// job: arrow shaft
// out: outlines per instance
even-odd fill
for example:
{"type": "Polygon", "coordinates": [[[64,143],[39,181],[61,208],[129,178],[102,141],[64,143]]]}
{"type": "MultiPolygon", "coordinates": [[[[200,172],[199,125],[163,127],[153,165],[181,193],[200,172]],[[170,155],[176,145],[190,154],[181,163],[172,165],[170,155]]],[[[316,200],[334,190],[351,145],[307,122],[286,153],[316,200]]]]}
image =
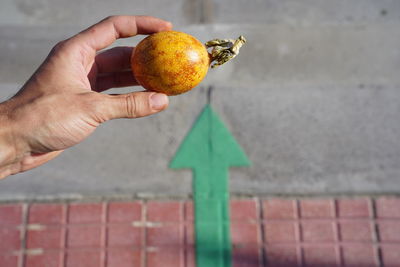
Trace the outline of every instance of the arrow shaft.
{"type": "Polygon", "coordinates": [[[227,196],[229,195],[228,186],[228,168],[221,164],[209,163],[208,166],[201,168],[196,168],[194,171],[194,175],[193,190],[195,198],[200,198],[220,200],[227,200],[227,196]]]}
{"type": "Polygon", "coordinates": [[[194,190],[195,222],[196,244],[196,263],[197,267],[227,267],[231,266],[231,244],[230,231],[229,208],[228,179],[228,169],[220,165],[210,164],[208,168],[195,169],[194,190]]]}
{"type": "Polygon", "coordinates": [[[196,201],[195,207],[196,211],[196,219],[195,223],[196,237],[196,262],[198,267],[227,267],[231,266],[231,254],[230,227],[229,220],[222,219],[227,213],[225,202],[218,200],[203,200],[205,199],[196,201]]]}

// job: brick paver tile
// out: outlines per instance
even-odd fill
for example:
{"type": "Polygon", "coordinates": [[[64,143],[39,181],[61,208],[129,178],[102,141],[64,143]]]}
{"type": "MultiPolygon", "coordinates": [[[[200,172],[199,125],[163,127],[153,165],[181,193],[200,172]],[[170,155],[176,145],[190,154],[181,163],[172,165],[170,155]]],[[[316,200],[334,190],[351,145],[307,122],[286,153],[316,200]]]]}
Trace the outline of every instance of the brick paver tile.
{"type": "Polygon", "coordinates": [[[5,225],[20,225],[22,222],[22,205],[20,204],[7,204],[3,205],[0,205],[0,226],[5,225]]]}
{"type": "Polygon", "coordinates": [[[102,209],[103,211],[102,203],[75,203],[69,205],[68,216],[68,222],[71,223],[97,223],[101,222],[102,216],[102,209]]]}
{"type": "Polygon", "coordinates": [[[301,235],[303,240],[306,241],[331,241],[331,242],[336,240],[335,223],[331,222],[310,221],[306,221],[301,223],[302,234],[301,235]]]}
{"type": "Polygon", "coordinates": [[[158,248],[150,250],[147,251],[146,258],[147,263],[146,267],[159,267],[161,262],[163,267],[184,267],[184,251],[182,248],[178,247],[172,247],[168,248],[158,248]]]}
{"type": "Polygon", "coordinates": [[[384,267],[400,267],[400,244],[386,244],[381,246],[382,259],[384,267]]]}
{"type": "Polygon", "coordinates": [[[18,267],[19,257],[10,253],[6,253],[8,254],[0,254],[0,266],[9,267],[18,267]]]}
{"type": "Polygon", "coordinates": [[[27,233],[27,238],[26,245],[28,249],[42,248],[45,249],[57,249],[62,247],[63,246],[62,241],[62,236],[63,232],[61,228],[57,227],[44,227],[46,228],[35,230],[28,230],[27,233]]]}
{"type": "Polygon", "coordinates": [[[395,220],[397,221],[385,221],[379,222],[378,226],[379,230],[379,235],[380,239],[382,242],[393,241],[400,242],[400,220],[395,220]]]}
{"type": "Polygon", "coordinates": [[[77,226],[69,226],[69,228],[67,234],[67,246],[75,248],[76,247],[83,247],[98,248],[102,246],[102,241],[101,234],[102,230],[100,226],[81,226],[75,225],[77,226]]]}
{"type": "Polygon", "coordinates": [[[356,244],[349,244],[342,247],[343,258],[345,266],[353,266],[372,267],[379,266],[379,262],[377,253],[377,249],[371,244],[360,244],[354,243],[356,244]]]}
{"type": "Polygon", "coordinates": [[[107,252],[107,267],[142,267],[142,255],[143,251],[139,250],[134,250],[127,248],[121,248],[117,249],[109,249],[107,252]]]}
{"type": "Polygon", "coordinates": [[[25,258],[26,264],[25,262],[25,267],[62,267],[63,265],[61,261],[62,257],[62,253],[58,251],[45,251],[44,253],[38,254],[27,255],[25,258]]]}
{"type": "Polygon", "coordinates": [[[0,227],[0,252],[6,252],[14,250],[19,250],[21,246],[20,230],[16,229],[17,228],[5,227],[0,227]]]}
{"type": "Polygon", "coordinates": [[[263,215],[264,219],[295,219],[297,216],[296,201],[294,200],[280,199],[271,199],[263,201],[263,215]]]}
{"type": "Polygon", "coordinates": [[[100,250],[69,250],[66,256],[66,267],[97,267],[101,266],[100,263],[102,259],[102,255],[100,250]]]}
{"type": "Polygon", "coordinates": [[[265,249],[265,251],[267,266],[289,266],[291,267],[300,266],[300,257],[298,248],[294,245],[267,245],[265,249]]]}
{"type": "Polygon", "coordinates": [[[259,219],[258,217],[258,213],[257,202],[255,199],[238,199],[236,200],[231,200],[230,205],[230,217],[232,221],[255,221],[259,219]]]}
{"type": "Polygon", "coordinates": [[[181,202],[173,201],[167,202],[151,201],[153,202],[148,202],[146,206],[147,210],[147,221],[152,222],[179,222],[183,220],[183,203],[181,202]]]}
{"type": "Polygon", "coordinates": [[[133,246],[140,247],[142,244],[142,228],[138,227],[134,227],[131,225],[115,225],[113,226],[109,226],[108,229],[107,233],[108,239],[107,237],[109,247],[118,246],[133,246]]]}
{"type": "Polygon", "coordinates": [[[367,198],[360,198],[350,199],[342,198],[344,199],[339,199],[337,200],[338,210],[338,216],[342,218],[365,218],[372,217],[372,209],[371,200],[367,198]]]}
{"type": "Polygon", "coordinates": [[[141,221],[142,219],[142,203],[138,201],[134,201],[136,202],[110,202],[108,205],[108,221],[111,222],[115,223],[126,222],[141,221]]]}
{"type": "Polygon", "coordinates": [[[170,246],[175,247],[183,245],[184,241],[183,225],[177,224],[172,224],[174,225],[169,225],[157,227],[151,227],[147,228],[147,232],[146,236],[147,242],[146,241],[147,246],[151,247],[156,246],[170,246]]]}
{"type": "Polygon", "coordinates": [[[257,224],[233,222],[231,222],[231,235],[232,243],[233,245],[240,244],[259,244],[260,242],[260,226],[257,224]]]}
{"type": "Polygon", "coordinates": [[[264,225],[264,229],[265,239],[267,243],[289,242],[295,242],[299,239],[297,231],[298,228],[296,223],[288,221],[283,221],[285,222],[266,222],[264,225]]]}
{"type": "Polygon", "coordinates": [[[345,222],[341,222],[339,225],[341,240],[346,241],[372,241],[375,234],[374,233],[374,228],[372,223],[368,221],[347,221],[345,222]]]}
{"type": "Polygon", "coordinates": [[[300,213],[302,218],[334,218],[335,216],[334,201],[333,199],[302,199],[304,200],[300,200],[300,213]]]}
{"type": "Polygon", "coordinates": [[[320,246],[314,245],[316,246],[308,246],[303,248],[304,261],[306,266],[319,267],[327,266],[331,267],[335,266],[339,266],[340,263],[338,261],[339,257],[338,256],[339,253],[337,249],[333,246],[320,246]]]}
{"type": "Polygon", "coordinates": [[[63,215],[63,205],[59,204],[42,204],[36,203],[38,204],[32,204],[29,208],[28,222],[31,224],[59,224],[63,223],[64,220],[63,215]]]}
{"type": "Polygon", "coordinates": [[[259,246],[253,245],[248,245],[244,246],[234,246],[232,252],[232,266],[235,267],[255,267],[262,266],[261,254],[260,253],[261,249],[259,246]]]}
{"type": "Polygon", "coordinates": [[[400,198],[390,197],[381,197],[377,199],[376,200],[376,204],[377,214],[378,218],[400,218],[400,198]]]}

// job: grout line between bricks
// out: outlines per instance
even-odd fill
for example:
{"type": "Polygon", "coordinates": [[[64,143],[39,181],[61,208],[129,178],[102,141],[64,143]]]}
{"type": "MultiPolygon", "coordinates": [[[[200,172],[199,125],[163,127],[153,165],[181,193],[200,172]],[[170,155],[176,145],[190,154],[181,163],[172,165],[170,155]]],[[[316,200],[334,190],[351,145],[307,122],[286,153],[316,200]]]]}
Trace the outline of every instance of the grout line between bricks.
{"type": "Polygon", "coordinates": [[[100,266],[102,267],[106,267],[107,263],[107,255],[106,250],[108,241],[107,238],[107,228],[108,208],[108,204],[107,202],[103,202],[102,205],[101,220],[102,224],[101,229],[101,247],[100,262],[100,266]]]}
{"type": "Polygon", "coordinates": [[[338,266],[344,266],[344,257],[342,247],[340,244],[341,238],[341,231],[339,222],[338,218],[339,214],[338,207],[338,203],[337,199],[332,199],[331,205],[332,204],[333,205],[332,209],[334,214],[334,223],[335,241],[334,239],[335,245],[336,255],[336,259],[338,266]]]}
{"type": "MultiPolygon", "coordinates": [[[[141,252],[142,255],[141,260],[141,267],[146,267],[147,265],[147,239],[147,227],[144,226],[142,229],[142,244],[143,248],[141,252]]],[[[142,210],[141,219],[144,224],[145,225],[146,225],[147,219],[147,203],[148,202],[144,201],[142,203],[142,210]]]]}
{"type": "Polygon", "coordinates": [[[25,204],[22,204],[22,223],[20,233],[21,246],[19,254],[19,258],[18,265],[19,267],[23,267],[25,266],[25,262],[26,242],[27,231],[28,215],[28,209],[29,207],[27,203],[23,203],[25,204]]]}
{"type": "Polygon", "coordinates": [[[58,266],[63,267],[65,266],[65,255],[64,251],[66,250],[67,238],[66,239],[67,229],[66,225],[67,223],[67,206],[68,205],[64,204],[61,209],[61,231],[60,246],[61,250],[60,251],[60,255],[59,259],[58,266]]]}
{"type": "MultiPolygon", "coordinates": [[[[83,250],[92,251],[97,251],[100,249],[96,247],[78,247],[74,248],[68,248],[64,249],[54,248],[48,248],[44,249],[40,248],[30,249],[26,249],[25,252],[26,255],[36,255],[41,254],[44,252],[63,252],[67,253],[71,251],[83,250]]],[[[307,247],[311,246],[330,247],[335,244],[330,241],[320,242],[312,241],[308,241],[310,242],[306,242],[296,243],[300,247],[307,247]]],[[[378,247],[383,245],[381,244],[368,241],[348,241],[346,242],[341,242],[338,244],[339,246],[360,245],[374,245],[378,247]]],[[[292,247],[295,243],[289,241],[285,242],[273,242],[266,245],[276,245],[284,247],[287,246],[292,247]]],[[[133,247],[129,245],[121,245],[119,246],[113,246],[113,248],[129,249],[136,250],[140,248],[135,246],[133,247]]],[[[400,241],[395,241],[391,242],[387,242],[383,243],[385,245],[396,245],[396,246],[400,245],[400,241]]],[[[1,254],[10,254],[16,255],[11,252],[0,253],[1,254]]],[[[153,247],[147,247],[148,249],[153,247]]],[[[158,248],[157,246],[152,248],[158,248]]]]}
{"type": "Polygon", "coordinates": [[[295,199],[294,202],[296,214],[295,212],[295,219],[297,227],[296,232],[297,230],[296,243],[296,248],[297,262],[297,266],[303,266],[305,265],[304,260],[304,251],[302,246],[301,246],[303,239],[303,233],[302,229],[301,220],[300,221],[301,215],[300,204],[298,199],[295,199]]]}
{"type": "Polygon", "coordinates": [[[61,234],[62,235],[61,238],[60,243],[61,241],[60,247],[63,251],[60,252],[60,259],[59,266],[62,267],[66,266],[65,260],[66,262],[66,256],[64,251],[66,250],[67,242],[67,229],[66,224],[67,226],[68,210],[68,206],[69,205],[65,204],[63,206],[62,204],[62,209],[61,234]]]}
{"type": "MultiPolygon", "coordinates": [[[[5,204],[10,204],[25,203],[29,204],[36,203],[89,203],[105,201],[131,201],[144,200],[142,201],[151,200],[191,200],[193,199],[191,194],[174,195],[137,193],[132,195],[122,195],[96,196],[87,195],[79,197],[49,196],[38,196],[34,198],[8,199],[0,199],[0,205],[5,204]]],[[[338,198],[345,199],[366,198],[387,197],[400,198],[400,192],[388,192],[382,193],[366,192],[362,193],[346,192],[341,193],[307,194],[255,194],[235,193],[231,193],[231,200],[236,199],[261,198],[265,200],[278,198],[281,199],[317,199],[338,198]]]]}
{"type": "Polygon", "coordinates": [[[183,255],[184,265],[185,267],[188,266],[188,254],[189,250],[188,241],[188,225],[186,224],[190,223],[187,219],[187,214],[186,205],[187,205],[186,201],[183,201],[183,223],[184,231],[183,235],[184,257],[183,255]]]}
{"type": "MultiPolygon", "coordinates": [[[[267,243],[267,245],[292,246],[297,243],[299,246],[303,246],[305,247],[314,245],[325,246],[330,246],[334,244],[336,244],[331,241],[318,241],[298,242],[294,243],[290,241],[282,242],[274,241],[276,242],[271,243],[267,243]]],[[[369,244],[378,246],[385,245],[400,245],[400,241],[394,241],[381,243],[375,242],[373,242],[365,240],[366,241],[354,241],[338,242],[339,247],[340,246],[355,245],[362,245],[369,244]]]]}
{"type": "MultiPolygon", "coordinates": [[[[368,221],[372,223],[387,222],[398,222],[400,218],[388,218],[376,219],[370,218],[364,217],[366,218],[336,218],[338,219],[330,218],[314,218],[292,219],[291,218],[285,219],[273,219],[269,218],[267,222],[308,222],[328,222],[337,221],[338,223],[347,222],[363,222],[368,221]]],[[[27,230],[39,230],[57,228],[63,227],[68,229],[70,227],[81,226],[102,226],[104,225],[108,227],[111,226],[123,226],[130,223],[128,222],[108,222],[106,223],[75,223],[71,226],[67,223],[68,224],[27,224],[26,227],[27,230]]],[[[132,221],[131,225],[135,227],[140,227],[155,228],[163,226],[169,226],[177,224],[173,221],[167,222],[152,222],[132,221]]],[[[258,224],[259,222],[252,219],[250,220],[244,223],[251,224],[258,224]]],[[[241,220],[236,220],[232,220],[232,222],[244,222],[241,220]]],[[[2,226],[5,227],[13,227],[11,226],[2,226]]]]}
{"type": "MultiPolygon", "coordinates": [[[[367,221],[374,222],[395,222],[399,221],[399,218],[379,218],[375,219],[367,217],[358,217],[352,218],[348,217],[350,218],[302,218],[298,219],[286,218],[279,219],[269,218],[268,221],[271,222],[297,222],[295,221],[304,222],[308,222],[306,221],[313,222],[330,222],[335,221],[339,223],[344,222],[363,222],[367,221]]],[[[253,222],[251,223],[255,223],[257,222],[253,222]]]]}
{"type": "MultiPolygon", "coordinates": [[[[25,255],[39,255],[44,253],[45,252],[49,252],[53,253],[58,252],[62,252],[66,253],[71,252],[83,251],[98,252],[100,248],[96,247],[77,247],[73,248],[64,249],[54,248],[47,248],[45,249],[41,248],[27,249],[25,253],[25,255]]],[[[119,246],[112,246],[111,250],[112,249],[128,249],[131,251],[136,251],[142,249],[141,247],[138,247],[130,245],[121,245],[119,246]]],[[[0,253],[0,255],[7,255],[11,253],[11,255],[16,255],[10,252],[6,252],[8,253],[0,253]]],[[[158,250],[158,247],[148,247],[151,248],[157,248],[158,250]]]]}
{"type": "Polygon", "coordinates": [[[264,215],[263,210],[262,199],[258,198],[256,204],[257,202],[257,206],[256,206],[258,210],[257,214],[258,216],[259,226],[261,238],[261,252],[259,257],[260,259],[261,266],[267,266],[267,261],[266,248],[267,250],[266,243],[266,236],[264,220],[264,215]]]}
{"type": "Polygon", "coordinates": [[[181,246],[183,246],[183,249],[181,253],[183,254],[181,258],[181,262],[183,267],[186,267],[186,250],[187,252],[186,242],[185,237],[186,239],[186,222],[185,205],[185,201],[180,201],[180,208],[182,213],[181,220],[179,223],[181,225],[180,230],[184,232],[180,234],[182,237],[181,246]]]}
{"type": "MultiPolygon", "coordinates": [[[[64,225],[65,224],[27,224],[26,226],[27,230],[34,230],[39,231],[44,229],[61,228],[59,227],[65,228],[67,229],[71,227],[82,226],[104,226],[108,227],[113,226],[125,226],[130,223],[128,222],[111,222],[106,223],[74,223],[72,226],[68,224],[64,225]]],[[[147,222],[145,223],[141,221],[132,221],[130,224],[134,227],[140,227],[155,228],[163,226],[169,226],[174,225],[177,223],[175,222],[164,222],[166,223],[158,222],[147,222]]],[[[257,223],[255,222],[250,222],[253,223],[257,223]]],[[[2,226],[5,227],[9,227],[7,226],[2,226]]],[[[20,226],[17,228],[21,228],[20,226]]]]}
{"type": "Polygon", "coordinates": [[[378,266],[382,267],[384,266],[383,261],[381,244],[381,240],[380,236],[379,227],[377,221],[377,210],[376,203],[374,199],[370,199],[370,201],[369,201],[372,213],[372,217],[374,229],[373,230],[374,236],[373,240],[378,246],[374,245],[375,251],[377,256],[378,266]]]}
{"type": "MultiPolygon", "coordinates": [[[[398,222],[400,218],[389,218],[375,219],[366,217],[364,218],[319,218],[287,219],[273,219],[269,218],[267,222],[301,222],[335,222],[339,223],[356,222],[369,222],[372,224],[376,223],[378,225],[379,222],[398,222]]],[[[68,224],[64,225],[65,224],[27,224],[26,227],[27,230],[43,230],[44,228],[49,229],[62,227],[68,229],[69,227],[82,226],[104,226],[108,227],[113,226],[125,226],[129,222],[109,222],[107,223],[77,223],[72,226],[68,224]]],[[[163,226],[168,226],[175,225],[177,222],[152,222],[132,221],[131,225],[135,227],[140,227],[155,228],[163,226]]],[[[248,224],[258,224],[259,222],[252,219],[244,223],[248,224]]],[[[232,222],[244,222],[241,220],[232,220],[232,222]]],[[[22,228],[22,226],[18,226],[18,228],[22,228]]],[[[5,227],[12,227],[10,226],[2,226],[5,227]]]]}

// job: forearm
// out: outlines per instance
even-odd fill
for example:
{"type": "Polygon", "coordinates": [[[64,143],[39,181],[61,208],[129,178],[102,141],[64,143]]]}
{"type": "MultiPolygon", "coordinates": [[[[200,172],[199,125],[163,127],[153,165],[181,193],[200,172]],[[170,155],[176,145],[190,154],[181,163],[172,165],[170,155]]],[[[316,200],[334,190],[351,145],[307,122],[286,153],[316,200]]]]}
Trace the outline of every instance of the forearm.
{"type": "Polygon", "coordinates": [[[16,160],[16,151],[11,122],[8,117],[7,103],[0,103],[0,179],[14,173],[15,164],[16,160]]]}

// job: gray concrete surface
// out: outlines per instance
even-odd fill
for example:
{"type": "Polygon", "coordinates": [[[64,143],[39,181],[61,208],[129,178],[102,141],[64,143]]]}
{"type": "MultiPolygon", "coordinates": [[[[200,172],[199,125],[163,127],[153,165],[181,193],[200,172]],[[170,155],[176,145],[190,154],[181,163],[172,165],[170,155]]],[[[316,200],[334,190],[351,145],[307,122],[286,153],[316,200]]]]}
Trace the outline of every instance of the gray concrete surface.
{"type": "Polygon", "coordinates": [[[40,0],[36,1],[24,0],[2,0],[2,7],[0,11],[0,24],[5,25],[54,26],[66,25],[71,26],[85,26],[90,25],[107,16],[117,14],[130,14],[145,15],[149,14],[169,20],[173,20],[174,24],[185,25],[200,22],[201,10],[201,1],[193,0],[153,0],[149,1],[131,0],[121,0],[111,1],[103,0],[89,1],[71,0],[67,1],[59,0],[40,0]]]}
{"type": "Polygon", "coordinates": [[[400,2],[396,0],[382,0],[378,1],[374,0],[335,0],[331,1],[311,0],[256,0],[252,1],[240,0],[207,0],[214,4],[208,5],[209,11],[212,15],[211,19],[213,23],[267,23],[271,24],[282,23],[296,25],[310,25],[314,26],[324,24],[341,24],[364,23],[377,23],[398,22],[400,19],[400,15],[398,11],[400,8],[400,2]]]}
{"type": "MultiPolygon", "coordinates": [[[[217,37],[235,37],[242,33],[249,41],[237,59],[216,70],[211,70],[201,86],[184,95],[171,98],[170,108],[161,114],[137,120],[119,120],[105,123],[87,140],[65,152],[52,162],[34,170],[0,181],[0,200],[47,198],[75,198],[93,196],[187,196],[191,191],[191,172],[187,170],[174,171],[167,168],[169,162],[207,100],[207,87],[213,85],[212,104],[244,149],[253,163],[252,168],[237,168],[230,171],[232,193],[265,195],[288,194],[306,195],[337,194],[380,194],[400,192],[400,74],[400,6],[398,1],[287,1],[217,1],[216,0],[170,2],[167,8],[161,8],[161,1],[148,1],[142,12],[154,10],[163,17],[177,23],[176,29],[190,33],[204,41],[217,37]],[[193,11],[190,16],[181,13],[193,11]]],[[[81,9],[68,21],[59,16],[40,18],[46,12],[55,12],[57,5],[42,1],[47,8],[41,16],[23,13],[15,2],[6,0],[5,4],[12,15],[0,16],[0,99],[5,99],[14,93],[41,62],[55,43],[82,29],[88,23],[108,12],[109,5],[101,0],[91,16],[84,16],[81,9]]],[[[139,41],[141,37],[119,41],[114,45],[133,45],[139,41]]],[[[127,13],[129,4],[118,0],[127,11],[112,9],[114,13],[127,13]]],[[[127,92],[139,88],[127,88],[110,92],[127,92]]],[[[78,7],[66,6],[67,14],[78,7]]],[[[83,2],[83,8],[89,8],[89,2],[83,2]]]]}

